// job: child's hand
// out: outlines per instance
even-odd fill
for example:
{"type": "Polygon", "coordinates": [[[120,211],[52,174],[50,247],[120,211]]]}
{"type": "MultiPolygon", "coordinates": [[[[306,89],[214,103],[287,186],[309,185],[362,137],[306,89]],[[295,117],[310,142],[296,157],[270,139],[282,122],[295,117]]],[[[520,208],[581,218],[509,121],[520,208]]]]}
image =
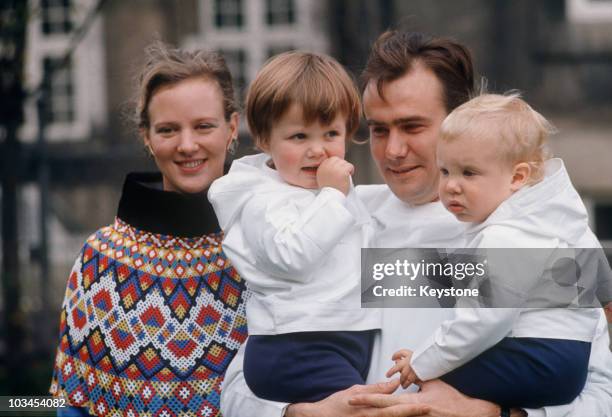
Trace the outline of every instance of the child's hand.
{"type": "Polygon", "coordinates": [[[413,383],[419,381],[418,377],[412,368],[410,362],[412,355],[412,351],[405,349],[395,352],[392,358],[395,362],[395,365],[387,371],[386,376],[389,377],[400,371],[400,379],[402,387],[406,388],[413,383]]]}
{"type": "Polygon", "coordinates": [[[612,302],[608,302],[604,307],[604,311],[608,322],[612,324],[612,302]]]}
{"type": "Polygon", "coordinates": [[[348,194],[350,185],[350,177],[354,171],[354,166],[348,162],[338,157],[334,156],[323,161],[318,168],[316,176],[318,185],[319,188],[328,187],[334,188],[342,192],[346,195],[348,194]]]}

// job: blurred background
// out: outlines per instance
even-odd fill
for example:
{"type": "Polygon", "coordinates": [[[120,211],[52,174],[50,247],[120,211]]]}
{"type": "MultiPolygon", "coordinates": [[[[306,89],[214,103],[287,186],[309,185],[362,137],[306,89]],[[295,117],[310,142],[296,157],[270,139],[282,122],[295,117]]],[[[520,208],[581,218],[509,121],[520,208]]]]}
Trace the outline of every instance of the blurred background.
{"type": "MultiPolygon", "coordinates": [[[[612,247],[612,0],[278,0],[1,0],[0,7],[0,177],[1,224],[0,371],[0,395],[46,393],[50,382],[61,304],[68,273],[85,238],[96,229],[113,221],[124,175],[129,171],[154,169],[130,121],[136,73],[142,62],[144,47],[156,38],[187,49],[202,48],[222,51],[231,69],[240,95],[267,58],[289,49],[307,49],[331,54],[356,75],[361,71],[373,40],[389,26],[451,36],[472,48],[478,73],[487,77],[489,90],[499,92],[519,88],[529,102],[555,124],[561,132],[550,141],[554,154],[564,158],[572,179],[588,207],[593,229],[606,247],[612,247]]],[[[380,182],[366,146],[353,145],[348,158],[357,164],[356,183],[380,182]]],[[[243,124],[239,155],[254,151],[243,124]]]]}

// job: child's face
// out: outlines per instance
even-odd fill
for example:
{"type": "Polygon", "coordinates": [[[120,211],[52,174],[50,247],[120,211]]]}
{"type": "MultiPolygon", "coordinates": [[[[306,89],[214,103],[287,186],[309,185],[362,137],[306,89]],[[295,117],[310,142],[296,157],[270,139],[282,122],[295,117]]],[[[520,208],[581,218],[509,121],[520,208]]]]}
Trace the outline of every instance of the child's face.
{"type": "Polygon", "coordinates": [[[301,106],[293,104],[273,126],[270,133],[269,141],[261,146],[263,150],[271,156],[275,168],[283,180],[289,184],[304,188],[313,189],[318,188],[316,176],[318,166],[327,158],[334,156],[344,159],[345,153],[346,127],[346,118],[340,114],[328,125],[321,125],[318,121],[308,125],[304,123],[301,106]]]}
{"type": "Polygon", "coordinates": [[[441,139],[438,144],[437,153],[438,165],[440,169],[439,194],[441,200],[445,207],[461,221],[478,223],[482,222],[505,200],[513,194],[513,168],[510,163],[503,161],[495,144],[488,141],[473,139],[457,138],[449,142],[441,139]]]}

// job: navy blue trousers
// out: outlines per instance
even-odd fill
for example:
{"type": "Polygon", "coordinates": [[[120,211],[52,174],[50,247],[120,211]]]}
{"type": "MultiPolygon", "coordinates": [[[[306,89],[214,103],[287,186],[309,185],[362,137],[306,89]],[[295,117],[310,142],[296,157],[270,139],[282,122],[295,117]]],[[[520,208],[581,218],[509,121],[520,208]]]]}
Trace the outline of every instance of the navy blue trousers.
{"type": "Polygon", "coordinates": [[[88,411],[88,409],[83,407],[68,406],[57,409],[57,417],[93,417],[88,411]]]}
{"type": "Polygon", "coordinates": [[[362,331],[314,332],[304,332],[265,336],[248,336],[244,362],[244,374],[248,387],[259,397],[269,400],[293,403],[318,401],[336,392],[350,387],[355,384],[364,384],[369,367],[374,337],[377,330],[362,331]]]}
{"type": "Polygon", "coordinates": [[[533,338],[504,338],[504,339],[469,362],[440,378],[468,396],[490,401],[505,407],[541,408],[545,406],[567,404],[574,400],[582,390],[586,381],[591,344],[587,342],[557,339],[533,338]]]}

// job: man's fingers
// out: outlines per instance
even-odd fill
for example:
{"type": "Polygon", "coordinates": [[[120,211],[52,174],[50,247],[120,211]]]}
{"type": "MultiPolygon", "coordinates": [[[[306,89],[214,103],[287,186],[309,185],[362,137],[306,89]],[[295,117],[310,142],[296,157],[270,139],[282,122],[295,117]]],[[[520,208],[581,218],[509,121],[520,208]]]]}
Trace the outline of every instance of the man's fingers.
{"type": "Polygon", "coordinates": [[[367,408],[359,411],[359,416],[362,417],[431,417],[430,410],[431,412],[431,407],[421,404],[403,404],[385,408],[367,408]]]}
{"type": "Polygon", "coordinates": [[[354,390],[355,394],[390,394],[397,390],[400,382],[398,378],[390,381],[381,383],[355,386],[354,390]]]}
{"type": "Polygon", "coordinates": [[[374,415],[378,417],[406,417],[426,415],[431,410],[428,405],[416,402],[415,397],[408,395],[396,396],[380,394],[358,394],[349,400],[349,404],[353,406],[367,406],[379,409],[374,415]]]}
{"type": "Polygon", "coordinates": [[[401,404],[378,410],[378,413],[374,415],[377,417],[424,417],[428,416],[431,409],[428,405],[422,404],[401,404]]]}
{"type": "Polygon", "coordinates": [[[389,407],[393,405],[397,404],[397,399],[390,395],[386,394],[359,394],[349,399],[349,404],[355,406],[368,406],[378,408],[382,408],[389,407]]]}

